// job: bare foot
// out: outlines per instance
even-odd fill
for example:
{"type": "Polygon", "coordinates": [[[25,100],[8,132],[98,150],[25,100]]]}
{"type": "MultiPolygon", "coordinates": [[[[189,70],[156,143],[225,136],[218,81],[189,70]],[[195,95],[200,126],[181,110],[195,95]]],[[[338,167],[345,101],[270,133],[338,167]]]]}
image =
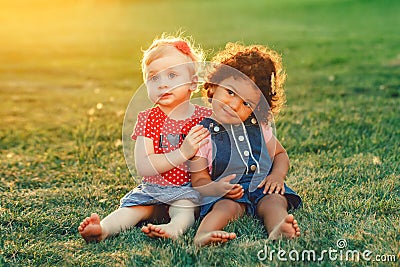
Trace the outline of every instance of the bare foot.
{"type": "Polygon", "coordinates": [[[167,238],[176,239],[181,235],[183,234],[183,230],[172,226],[171,224],[167,224],[155,225],[149,223],[147,226],[143,226],[141,230],[144,233],[148,236],[152,238],[167,238]]]}
{"type": "Polygon", "coordinates": [[[283,237],[284,238],[291,239],[296,238],[300,236],[300,229],[297,222],[292,214],[289,214],[283,219],[281,223],[276,226],[274,230],[270,233],[268,239],[270,240],[274,240],[279,239],[283,237]]]}
{"type": "Polygon", "coordinates": [[[87,243],[92,242],[98,242],[102,240],[102,229],[100,223],[100,218],[97,213],[92,213],[91,216],[84,219],[78,228],[79,233],[80,233],[83,238],[87,243]]]}
{"type": "Polygon", "coordinates": [[[201,234],[197,234],[194,239],[194,244],[200,246],[204,246],[212,244],[219,244],[224,243],[230,240],[232,240],[236,238],[236,234],[232,232],[230,233],[223,231],[213,231],[207,233],[201,234]]]}

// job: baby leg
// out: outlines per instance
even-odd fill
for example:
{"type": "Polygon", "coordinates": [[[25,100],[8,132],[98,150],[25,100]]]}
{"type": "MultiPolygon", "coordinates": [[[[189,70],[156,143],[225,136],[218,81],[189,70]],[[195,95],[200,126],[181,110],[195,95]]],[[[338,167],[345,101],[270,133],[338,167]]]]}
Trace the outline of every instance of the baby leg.
{"type": "Polygon", "coordinates": [[[101,241],[105,239],[110,236],[118,234],[118,233],[136,225],[140,221],[144,220],[150,217],[154,208],[153,206],[135,206],[129,207],[120,208],[116,210],[100,221],[100,217],[94,212],[91,216],[84,219],[78,228],[79,232],[83,238],[87,242],[96,242],[101,241]]]}
{"type": "Polygon", "coordinates": [[[287,212],[287,201],[285,197],[279,194],[270,194],[262,198],[258,204],[257,209],[257,214],[263,219],[264,225],[266,229],[269,234],[269,240],[275,240],[281,238],[286,238],[291,239],[300,236],[300,229],[297,222],[292,214],[289,215],[287,212]]]}
{"type": "Polygon", "coordinates": [[[171,221],[167,224],[156,225],[150,224],[146,226],[142,227],[142,231],[147,235],[152,238],[157,237],[176,239],[186,231],[189,227],[193,225],[195,218],[194,216],[195,206],[190,200],[178,200],[171,205],[169,209],[169,214],[171,221]]]}
{"type": "Polygon", "coordinates": [[[215,203],[211,211],[205,216],[200,225],[195,236],[194,241],[196,245],[202,246],[219,243],[224,243],[235,238],[236,238],[236,234],[227,232],[222,230],[230,221],[234,220],[243,215],[245,210],[244,205],[229,199],[223,199],[215,203]]]}

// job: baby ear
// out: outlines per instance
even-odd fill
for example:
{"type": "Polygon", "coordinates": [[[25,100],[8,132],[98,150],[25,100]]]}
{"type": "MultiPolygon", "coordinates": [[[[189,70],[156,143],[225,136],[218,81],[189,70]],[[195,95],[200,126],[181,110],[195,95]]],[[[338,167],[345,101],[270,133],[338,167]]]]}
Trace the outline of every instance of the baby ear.
{"type": "Polygon", "coordinates": [[[193,75],[191,82],[190,89],[192,91],[193,91],[197,90],[198,78],[198,76],[197,75],[193,75]]]}
{"type": "Polygon", "coordinates": [[[213,87],[209,87],[207,90],[207,95],[209,104],[210,103],[212,103],[212,99],[214,94],[214,89],[213,87]]]}

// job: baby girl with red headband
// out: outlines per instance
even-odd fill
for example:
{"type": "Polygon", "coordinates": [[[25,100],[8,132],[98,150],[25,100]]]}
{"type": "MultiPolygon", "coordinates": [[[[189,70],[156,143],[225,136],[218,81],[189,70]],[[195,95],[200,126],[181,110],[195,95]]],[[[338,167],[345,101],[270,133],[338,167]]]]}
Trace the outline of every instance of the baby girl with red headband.
{"type": "Polygon", "coordinates": [[[200,194],[191,187],[188,169],[186,162],[195,155],[203,141],[209,134],[207,129],[197,124],[212,113],[210,109],[193,104],[189,101],[192,93],[197,87],[198,78],[196,74],[199,64],[203,59],[202,51],[194,48],[190,42],[182,37],[163,36],[154,41],[144,53],[142,61],[143,78],[146,85],[149,97],[155,106],[139,113],[132,137],[136,141],[135,148],[135,163],[137,174],[143,177],[142,183],[127,194],[121,199],[119,208],[101,220],[98,214],[94,213],[82,221],[78,228],[79,232],[86,242],[98,242],[136,225],[141,222],[151,222],[142,227],[142,232],[151,237],[176,238],[187,230],[193,224],[195,219],[194,212],[199,203],[200,194]],[[162,224],[153,224],[160,214],[165,214],[170,223],[162,224]]]}

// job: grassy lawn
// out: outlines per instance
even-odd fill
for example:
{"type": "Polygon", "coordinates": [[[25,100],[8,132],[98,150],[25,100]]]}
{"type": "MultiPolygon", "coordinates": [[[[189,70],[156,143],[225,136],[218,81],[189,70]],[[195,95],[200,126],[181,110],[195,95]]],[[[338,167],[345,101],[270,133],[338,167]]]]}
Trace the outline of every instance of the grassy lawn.
{"type": "Polygon", "coordinates": [[[400,181],[399,176],[400,148],[400,20],[400,2],[396,0],[364,0],[198,1],[59,0],[0,1],[0,180],[0,266],[148,266],[215,266],[308,265],[307,261],[280,261],[276,251],[272,259],[260,260],[257,255],[260,250],[284,250],[289,260],[289,251],[315,250],[318,258],[323,250],[336,249],[338,258],[348,250],[371,251],[371,259],[387,259],[394,254],[398,262],[332,261],[326,254],[323,262],[311,261],[312,265],[397,266],[400,260],[400,181]],[[268,45],[282,53],[288,76],[287,87],[287,106],[277,121],[277,134],[291,157],[291,168],[286,182],[303,197],[304,207],[294,213],[302,230],[302,236],[296,240],[268,243],[261,223],[248,216],[230,224],[227,229],[238,234],[238,239],[224,245],[199,249],[191,244],[197,225],[177,241],[151,240],[135,228],[99,244],[85,244],[76,230],[82,219],[94,212],[103,217],[118,207],[120,198],[137,184],[125,164],[121,142],[124,114],[130,100],[141,83],[140,63],[141,49],[147,47],[155,36],[180,29],[187,31],[207,52],[209,58],[229,41],[240,41],[246,44],[257,43],[268,45]],[[337,246],[338,239],[345,239],[348,245],[341,250],[337,246]]]}

